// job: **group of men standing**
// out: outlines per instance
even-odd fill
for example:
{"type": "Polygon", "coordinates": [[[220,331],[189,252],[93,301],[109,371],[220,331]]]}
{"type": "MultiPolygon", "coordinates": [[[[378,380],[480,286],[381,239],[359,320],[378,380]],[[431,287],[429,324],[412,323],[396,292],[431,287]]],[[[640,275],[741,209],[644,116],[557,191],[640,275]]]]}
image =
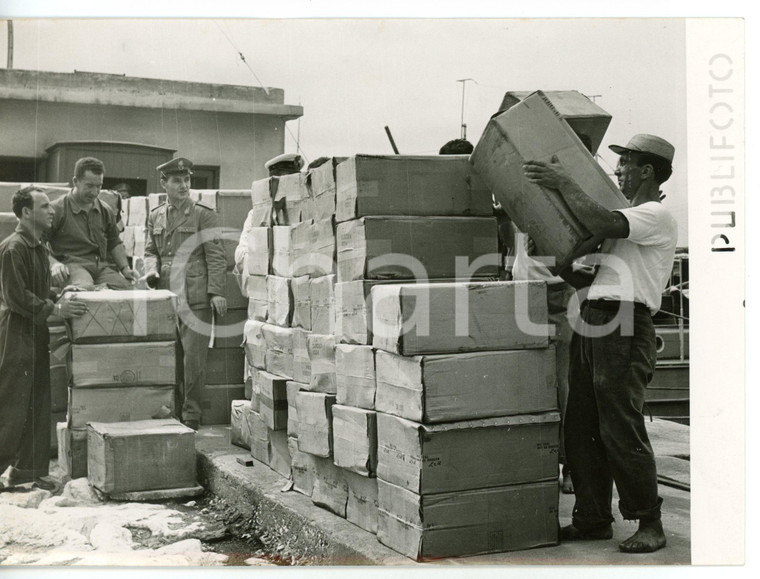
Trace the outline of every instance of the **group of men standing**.
{"type": "MultiPolygon", "coordinates": [[[[0,475],[11,465],[7,487],[30,483],[45,489],[54,489],[54,483],[47,478],[50,453],[50,391],[48,318],[53,315],[66,319],[83,315],[88,309],[76,296],[76,291],[105,287],[118,290],[131,290],[137,281],[119,236],[116,214],[100,197],[106,167],[97,159],[89,157],[76,161],[72,190],[52,203],[42,189],[32,186],[17,191],[12,198],[13,211],[19,222],[15,232],[0,244],[0,475]]],[[[179,381],[182,423],[197,430],[201,419],[200,392],[205,384],[205,369],[212,316],[226,315],[225,282],[226,260],[214,210],[189,198],[193,162],[179,157],[157,167],[168,200],[150,212],[147,227],[144,280],[151,287],[170,289],[179,297],[178,335],[182,352],[179,381]],[[179,251],[182,267],[171,268],[179,251]]]]}

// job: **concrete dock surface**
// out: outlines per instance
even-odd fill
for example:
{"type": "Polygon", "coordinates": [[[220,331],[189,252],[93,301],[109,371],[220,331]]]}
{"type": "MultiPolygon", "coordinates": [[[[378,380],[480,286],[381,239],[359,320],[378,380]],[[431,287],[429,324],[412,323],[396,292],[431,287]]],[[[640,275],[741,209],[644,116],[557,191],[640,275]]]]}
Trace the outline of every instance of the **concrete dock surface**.
{"type": "MultiPolygon", "coordinates": [[[[618,543],[634,533],[637,527],[636,522],[624,521],[616,509],[617,495],[612,503],[616,520],[613,525],[614,535],[613,540],[570,542],[550,547],[504,553],[444,559],[422,563],[417,563],[381,544],[374,535],[313,504],[310,498],[294,491],[285,491],[287,480],[262,463],[254,460],[252,468],[239,464],[238,457],[250,459],[248,451],[229,443],[230,427],[202,427],[198,433],[196,445],[201,483],[211,492],[231,504],[244,516],[251,517],[257,527],[279,546],[282,553],[305,563],[319,565],[391,565],[395,566],[522,565],[689,565],[691,560],[689,469],[689,427],[677,423],[656,419],[646,423],[657,459],[660,479],[660,493],[663,498],[663,522],[668,542],[667,548],[651,554],[626,554],[619,551],[618,543]]],[[[574,500],[573,495],[560,494],[559,510],[560,524],[569,524],[574,500]]]]}

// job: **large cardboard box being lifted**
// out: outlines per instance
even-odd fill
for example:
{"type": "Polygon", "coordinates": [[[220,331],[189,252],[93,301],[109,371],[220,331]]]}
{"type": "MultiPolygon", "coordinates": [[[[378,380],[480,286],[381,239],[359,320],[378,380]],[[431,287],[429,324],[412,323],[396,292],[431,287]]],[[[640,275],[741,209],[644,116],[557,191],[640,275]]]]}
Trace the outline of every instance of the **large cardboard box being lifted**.
{"type": "Polygon", "coordinates": [[[556,480],[428,495],[420,495],[378,479],[378,539],[384,544],[413,559],[449,557],[518,550],[558,544],[558,491],[556,480]]]}
{"type": "Polygon", "coordinates": [[[153,490],[196,487],[195,431],[172,419],[113,423],[109,424],[94,422],[88,426],[88,479],[93,486],[106,493],[123,493],[153,490]]]}
{"type": "MultiPolygon", "coordinates": [[[[497,200],[520,229],[534,240],[538,255],[556,258],[556,270],[566,266],[576,257],[590,251],[599,243],[569,209],[563,197],[558,191],[541,187],[528,181],[523,174],[523,163],[528,160],[548,162],[555,156],[580,188],[602,206],[610,210],[628,207],[629,203],[600,166],[548,95],[538,91],[491,118],[470,159],[497,200]]],[[[585,104],[591,118],[599,114],[600,108],[588,100],[585,104]]],[[[577,117],[584,101],[574,101],[577,117]]],[[[605,112],[599,119],[600,124],[610,122],[605,112]]]]}
{"type": "Polygon", "coordinates": [[[496,219],[483,217],[433,217],[373,216],[339,223],[337,229],[337,246],[338,282],[366,279],[415,279],[425,276],[431,279],[466,277],[485,277],[498,275],[499,261],[498,256],[496,219]],[[477,270],[469,272],[470,263],[489,255],[477,270]],[[379,263],[372,263],[373,258],[384,257],[379,263]],[[394,257],[385,257],[389,254],[401,254],[394,257]]]}
{"type": "Polygon", "coordinates": [[[167,290],[104,290],[69,293],[65,294],[64,299],[78,299],[88,306],[88,311],[81,316],[70,320],[72,343],[89,343],[175,340],[177,315],[175,309],[176,295],[167,290]]]}
{"type": "Polygon", "coordinates": [[[376,354],[377,387],[375,404],[378,411],[396,415],[418,422],[433,423],[511,415],[536,413],[557,410],[556,349],[552,346],[548,348],[464,353],[458,354],[405,357],[378,350],[376,354]]]}
{"type": "Polygon", "coordinates": [[[336,219],[340,222],[371,215],[470,216],[492,216],[491,196],[485,185],[468,163],[466,156],[409,156],[403,155],[381,156],[357,155],[339,164],[336,169],[337,191],[336,219]]]}
{"type": "Polygon", "coordinates": [[[382,413],[377,413],[378,460],[377,477],[421,495],[524,483],[542,480],[557,480],[560,413],[504,417],[426,425],[382,413]]]}
{"type": "Polygon", "coordinates": [[[545,283],[533,281],[513,282],[471,282],[377,285],[371,289],[373,321],[373,344],[375,348],[407,356],[413,355],[548,347],[549,330],[545,283]]]}

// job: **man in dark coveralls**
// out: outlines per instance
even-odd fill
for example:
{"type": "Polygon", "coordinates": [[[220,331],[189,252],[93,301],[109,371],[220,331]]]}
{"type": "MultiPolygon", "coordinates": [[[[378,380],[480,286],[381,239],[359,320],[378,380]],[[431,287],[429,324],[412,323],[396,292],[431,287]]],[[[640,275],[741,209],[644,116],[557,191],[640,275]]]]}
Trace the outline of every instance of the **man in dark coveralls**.
{"type": "MultiPolygon", "coordinates": [[[[42,234],[50,230],[54,213],[47,195],[36,187],[27,187],[16,192],[12,200],[13,212],[20,221],[15,232],[0,244],[0,475],[9,466],[13,467],[9,476],[9,487],[30,482],[44,490],[54,490],[55,484],[47,478],[50,454],[50,396],[48,316],[53,313],[63,318],[77,317],[86,311],[86,305],[74,299],[54,302],[50,292],[51,279],[47,249],[41,241],[42,234]]],[[[0,490],[6,489],[0,482],[0,490]]]]}
{"type": "Polygon", "coordinates": [[[167,202],[155,208],[148,216],[148,234],[145,250],[145,278],[149,286],[172,290],[179,298],[179,332],[183,355],[182,402],[181,419],[184,424],[197,430],[201,419],[200,399],[206,378],[206,365],[212,320],[212,312],[217,316],[225,316],[227,308],[225,296],[226,262],[216,213],[210,208],[189,198],[193,162],[184,158],[177,158],[157,167],[160,172],[160,182],[167,194],[167,202]]]}

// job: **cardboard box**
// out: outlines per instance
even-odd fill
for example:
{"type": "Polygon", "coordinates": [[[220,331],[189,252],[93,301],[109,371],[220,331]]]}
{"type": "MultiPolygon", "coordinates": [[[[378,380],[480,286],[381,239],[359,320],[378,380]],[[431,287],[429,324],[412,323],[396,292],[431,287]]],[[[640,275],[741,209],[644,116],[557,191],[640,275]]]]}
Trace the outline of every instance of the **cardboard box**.
{"type": "Polygon", "coordinates": [[[348,499],[348,486],[342,470],[334,465],[330,459],[318,458],[315,457],[315,475],[312,495],[311,496],[313,503],[326,509],[341,517],[346,518],[346,507],[348,499]]]}
{"type": "Polygon", "coordinates": [[[292,273],[291,252],[291,226],[276,226],[272,228],[273,249],[272,268],[272,273],[277,276],[286,277],[291,277],[292,273]]]}
{"type": "Polygon", "coordinates": [[[263,329],[266,324],[264,322],[256,320],[248,320],[244,327],[244,339],[243,343],[245,354],[248,364],[256,368],[262,369],[266,367],[266,362],[265,360],[267,349],[266,341],[264,336],[263,329]]]}
{"type": "Polygon", "coordinates": [[[271,275],[267,277],[268,323],[285,327],[290,325],[293,311],[293,295],[290,288],[290,279],[288,278],[271,275]]]}
{"type": "Polygon", "coordinates": [[[228,309],[224,316],[219,316],[214,313],[214,322],[213,326],[214,336],[212,348],[241,348],[244,340],[244,331],[245,325],[248,320],[247,309],[228,309]]]}
{"type": "Polygon", "coordinates": [[[376,354],[377,382],[376,407],[378,411],[403,417],[416,422],[429,423],[448,422],[509,415],[539,413],[558,409],[558,394],[556,376],[556,351],[552,346],[541,350],[514,350],[474,353],[405,357],[378,350],[376,354]]]}
{"type": "Polygon", "coordinates": [[[303,201],[307,196],[306,185],[305,186],[306,177],[305,173],[298,173],[278,176],[278,186],[274,198],[274,209],[275,221],[277,225],[289,225],[297,223],[301,220],[301,208],[303,201]]]}
{"type": "Polygon", "coordinates": [[[18,225],[18,220],[15,215],[11,212],[4,212],[0,214],[0,241],[4,240],[12,234],[13,234],[15,230],[18,225]]]}
{"type": "Polygon", "coordinates": [[[558,475],[559,413],[537,414],[425,425],[382,413],[377,413],[378,451],[377,477],[420,494],[427,494],[515,484],[541,480],[556,480],[558,475]]]}
{"type": "Polygon", "coordinates": [[[309,170],[307,178],[307,188],[313,203],[313,209],[310,217],[317,219],[323,219],[331,217],[336,213],[336,166],[346,159],[342,157],[338,158],[330,158],[324,163],[309,170]]]}
{"type": "Polygon", "coordinates": [[[260,418],[267,426],[270,430],[285,430],[287,426],[288,416],[288,409],[286,379],[269,373],[265,371],[258,371],[252,376],[256,382],[254,389],[258,391],[260,407],[259,412],[260,418]]]}
{"type": "Polygon", "coordinates": [[[202,389],[199,402],[202,410],[201,425],[229,425],[231,422],[231,401],[243,398],[245,387],[243,383],[237,384],[206,384],[202,389]]]}
{"type": "Polygon", "coordinates": [[[524,176],[522,166],[526,160],[550,161],[555,156],[582,191],[608,210],[628,207],[629,203],[544,93],[538,91],[506,111],[491,118],[471,157],[471,161],[498,201],[521,231],[528,234],[535,242],[537,255],[556,257],[556,270],[562,269],[577,256],[588,252],[599,243],[569,209],[563,197],[558,191],[541,187],[528,181],[524,176]]]}
{"type": "Polygon", "coordinates": [[[293,338],[294,330],[291,328],[283,328],[269,324],[265,324],[262,329],[266,345],[266,365],[265,369],[270,373],[290,379],[293,379],[294,360],[293,359],[293,338]]]}
{"type": "Polygon", "coordinates": [[[472,273],[472,277],[497,276],[499,271],[498,240],[495,219],[482,217],[379,217],[368,217],[339,223],[337,227],[337,243],[338,281],[343,282],[361,279],[414,279],[420,277],[420,270],[430,279],[462,277],[467,275],[468,271],[458,271],[456,263],[466,257],[466,265],[486,256],[484,265],[472,273]],[[391,253],[407,255],[406,259],[394,258],[370,267],[371,260],[391,253]]]}
{"type": "Polygon", "coordinates": [[[134,256],[135,244],[135,227],[133,226],[127,225],[124,229],[119,235],[125,252],[127,256],[134,256]]]}
{"type": "Polygon", "coordinates": [[[195,432],[174,419],[111,423],[92,422],[88,427],[88,479],[91,485],[108,494],[164,489],[196,487],[195,432]]]}
{"type": "Polygon", "coordinates": [[[335,330],[335,275],[327,275],[311,279],[310,287],[311,321],[311,329],[314,333],[321,334],[333,334],[335,330]]]}
{"type": "Polygon", "coordinates": [[[558,544],[558,515],[559,494],[556,481],[550,481],[427,495],[419,495],[377,478],[379,511],[377,535],[380,542],[412,559],[439,558],[511,551],[558,544]]]}
{"type": "Polygon", "coordinates": [[[56,426],[58,453],[58,464],[65,474],[74,479],[87,476],[87,430],[74,430],[67,427],[66,422],[58,422],[56,426]]]}
{"type": "Polygon", "coordinates": [[[227,301],[227,306],[228,310],[241,309],[245,309],[249,306],[247,296],[243,295],[243,291],[237,279],[236,275],[232,272],[226,272],[225,294],[224,296],[227,301]]]}
{"type": "MultiPolygon", "coordinates": [[[[250,193],[249,191],[237,190],[221,190],[216,193],[216,206],[215,208],[219,218],[219,226],[223,228],[228,228],[241,231],[248,215],[252,207],[250,193]]],[[[205,198],[201,201],[208,203],[205,198]]]]}
{"type": "Polygon", "coordinates": [[[371,410],[375,410],[376,390],[375,352],[371,346],[344,344],[337,344],[335,354],[337,402],[339,404],[371,410]]]}
{"type": "Polygon", "coordinates": [[[307,342],[307,337],[311,333],[301,328],[293,328],[293,379],[297,382],[304,383],[308,387],[311,381],[311,361],[309,358],[309,354],[307,342]]]}
{"type": "Polygon", "coordinates": [[[314,462],[318,459],[312,455],[303,452],[298,449],[298,443],[296,438],[288,437],[288,448],[291,458],[291,474],[293,482],[293,489],[302,494],[311,497],[313,491],[315,472],[316,467],[314,462]]]}
{"type": "Polygon", "coordinates": [[[251,411],[249,414],[249,420],[251,427],[251,456],[255,459],[269,466],[271,458],[271,448],[269,438],[268,429],[257,412],[251,411]]]}
{"type": "Polygon", "coordinates": [[[378,512],[378,479],[365,477],[344,469],[343,475],[348,485],[348,497],[346,509],[346,520],[371,533],[377,534],[378,512]]]}
{"type": "Polygon", "coordinates": [[[337,341],[350,344],[372,344],[371,327],[371,308],[370,291],[374,283],[369,281],[357,280],[346,282],[335,283],[335,310],[336,318],[335,333],[337,341]]]}
{"type": "Polygon", "coordinates": [[[212,348],[208,349],[206,361],[206,385],[227,384],[244,384],[244,370],[246,363],[246,353],[240,346],[232,348],[212,348]]]}
{"type": "Polygon", "coordinates": [[[253,214],[251,222],[254,227],[271,227],[273,222],[273,209],[274,199],[278,186],[278,177],[270,177],[252,182],[251,194],[252,208],[253,214]]]}
{"type": "Polygon", "coordinates": [[[307,220],[292,225],[291,230],[291,245],[292,277],[298,277],[310,274],[311,264],[311,232],[313,220],[307,220]]]}
{"type": "Polygon", "coordinates": [[[146,196],[148,197],[149,209],[151,211],[160,205],[166,202],[167,198],[166,193],[151,193],[146,196]]]}
{"type": "Polygon", "coordinates": [[[337,392],[337,384],[335,362],[335,341],[334,336],[330,335],[314,334],[312,333],[306,336],[307,348],[311,369],[311,377],[308,388],[310,391],[334,394],[337,392]]]}
{"type": "Polygon", "coordinates": [[[296,394],[296,405],[298,417],[298,437],[299,450],[325,458],[332,457],[332,407],[335,402],[335,396],[321,393],[301,391],[296,394]]]}
{"type": "Polygon", "coordinates": [[[333,420],[333,461],[335,465],[363,476],[370,477],[375,475],[377,463],[377,438],[376,415],[374,411],[338,405],[332,406],[333,420]]]}
{"type": "Polygon", "coordinates": [[[311,290],[310,279],[308,275],[291,278],[291,290],[293,295],[294,307],[292,321],[292,326],[298,326],[306,330],[311,330],[311,290]]]}
{"type": "MultiPolygon", "coordinates": [[[[394,283],[399,283],[393,280],[356,280],[348,282],[340,282],[335,284],[335,309],[336,313],[335,330],[336,340],[343,343],[352,344],[372,344],[372,334],[371,329],[372,313],[370,293],[372,287],[379,284],[394,283]]],[[[453,282],[458,280],[445,278],[438,280],[430,280],[430,283],[438,283],[453,282]]]]}
{"type": "Polygon", "coordinates": [[[136,225],[143,226],[147,225],[147,218],[150,211],[149,200],[146,196],[134,196],[125,200],[126,210],[127,215],[126,222],[127,227],[136,225]]]}
{"type": "Polygon", "coordinates": [[[517,282],[492,282],[378,285],[371,292],[373,316],[373,344],[375,348],[408,356],[412,355],[548,347],[549,332],[545,282],[523,281],[517,282]]]}
{"type": "Polygon", "coordinates": [[[167,342],[150,342],[126,343],[115,347],[111,344],[74,344],[71,349],[72,387],[102,387],[150,385],[176,385],[176,344],[173,340],[167,342]]]}
{"type": "Polygon", "coordinates": [[[269,306],[267,288],[267,276],[259,275],[252,275],[247,277],[246,282],[246,293],[248,297],[248,319],[265,322],[268,316],[268,310],[269,306]]]}
{"type": "Polygon", "coordinates": [[[231,426],[230,442],[237,446],[250,450],[250,439],[251,435],[249,422],[247,414],[252,410],[250,400],[233,400],[231,404],[231,418],[230,422],[231,426]]]}
{"type": "Polygon", "coordinates": [[[56,458],[58,455],[58,442],[57,425],[60,423],[66,424],[66,410],[63,411],[51,412],[49,417],[50,429],[50,458],[56,458]]]}
{"type": "Polygon", "coordinates": [[[331,217],[326,219],[316,220],[310,225],[309,232],[310,236],[308,250],[307,272],[312,278],[329,275],[336,272],[336,236],[334,219],[331,217]]]}
{"type": "Polygon", "coordinates": [[[145,247],[147,239],[147,228],[144,226],[134,226],[133,237],[134,235],[134,246],[132,256],[142,258],[145,254],[145,247]]]}
{"type": "Polygon", "coordinates": [[[191,189],[189,192],[189,197],[192,201],[201,203],[205,206],[217,212],[217,190],[209,190],[191,189]]]}
{"type": "Polygon", "coordinates": [[[421,156],[399,155],[379,156],[357,155],[340,164],[337,169],[337,205],[336,218],[340,222],[371,215],[432,216],[491,216],[493,211],[490,192],[469,163],[467,156],[421,156]]]}
{"type": "Polygon", "coordinates": [[[261,378],[258,376],[265,370],[261,370],[254,367],[249,367],[251,374],[251,386],[250,409],[260,415],[260,406],[261,408],[260,399],[260,386],[261,378]]]}
{"type": "Polygon", "coordinates": [[[298,424],[299,420],[296,402],[297,395],[304,385],[301,383],[293,381],[287,381],[286,386],[287,408],[287,427],[286,429],[289,437],[294,438],[298,438],[298,424]]]}
{"type": "Polygon", "coordinates": [[[265,276],[271,273],[271,269],[273,258],[273,231],[271,227],[252,227],[248,233],[247,240],[248,246],[245,261],[245,267],[246,273],[250,275],[265,276]]]}
{"type": "Polygon", "coordinates": [[[291,478],[291,457],[288,445],[288,438],[286,430],[276,430],[268,429],[268,433],[270,446],[270,467],[277,473],[286,478],[291,478]]]}
{"type": "Polygon", "coordinates": [[[66,326],[62,324],[60,325],[52,325],[48,324],[49,336],[50,364],[51,368],[59,366],[67,366],[69,358],[69,353],[71,345],[67,332],[66,326]]]}
{"type": "Polygon", "coordinates": [[[123,387],[69,388],[69,398],[67,424],[70,429],[85,429],[88,422],[123,422],[173,417],[175,408],[174,386],[129,386],[123,387]]]}
{"type": "Polygon", "coordinates": [[[245,382],[244,383],[244,398],[250,402],[252,395],[252,387],[251,366],[246,363],[244,369],[245,382]]]}
{"type": "MultiPolygon", "coordinates": [[[[573,90],[568,91],[543,91],[544,95],[554,108],[556,112],[582,140],[586,139],[590,145],[590,153],[595,156],[611,121],[612,116],[580,92],[573,90]]],[[[533,91],[508,91],[505,95],[499,108],[500,113],[511,108],[533,94],[533,91]]]]}
{"type": "Polygon", "coordinates": [[[136,341],[166,341],[176,339],[176,330],[177,316],[175,310],[176,296],[168,290],[104,290],[67,294],[64,299],[70,298],[80,300],[87,305],[88,311],[80,317],[69,319],[72,341],[78,343],[125,342],[136,341]]]}

